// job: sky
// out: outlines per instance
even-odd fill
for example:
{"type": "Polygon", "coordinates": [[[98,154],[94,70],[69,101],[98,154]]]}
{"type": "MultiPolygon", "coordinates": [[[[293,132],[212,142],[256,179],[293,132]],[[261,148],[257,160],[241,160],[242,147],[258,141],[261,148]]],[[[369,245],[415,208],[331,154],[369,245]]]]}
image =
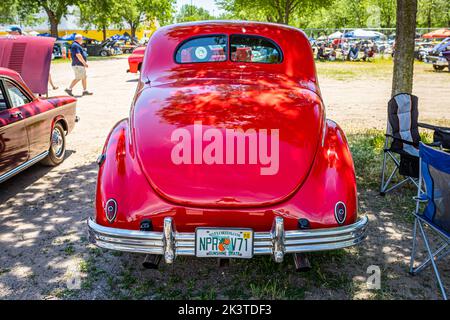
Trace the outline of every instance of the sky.
{"type": "Polygon", "coordinates": [[[210,14],[215,15],[219,15],[224,12],[222,11],[224,10],[219,9],[217,5],[215,4],[215,0],[177,0],[176,4],[177,10],[178,11],[181,6],[185,4],[190,4],[194,5],[198,7],[201,7],[209,11],[210,14]]]}

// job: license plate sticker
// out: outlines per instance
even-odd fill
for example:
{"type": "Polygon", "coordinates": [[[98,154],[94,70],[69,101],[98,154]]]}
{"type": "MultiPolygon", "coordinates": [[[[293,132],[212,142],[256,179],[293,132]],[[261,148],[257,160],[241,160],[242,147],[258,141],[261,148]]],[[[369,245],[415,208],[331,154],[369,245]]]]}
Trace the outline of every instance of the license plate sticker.
{"type": "Polygon", "coordinates": [[[253,254],[253,231],[250,229],[231,229],[209,228],[196,228],[196,257],[237,258],[252,258],[253,254]]]}

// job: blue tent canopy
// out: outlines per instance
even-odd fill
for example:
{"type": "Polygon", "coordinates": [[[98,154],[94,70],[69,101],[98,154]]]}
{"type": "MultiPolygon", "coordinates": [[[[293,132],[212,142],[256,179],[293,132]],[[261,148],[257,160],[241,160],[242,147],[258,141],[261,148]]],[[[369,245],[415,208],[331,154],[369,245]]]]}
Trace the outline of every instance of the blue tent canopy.
{"type": "Polygon", "coordinates": [[[130,40],[130,37],[129,36],[116,34],[117,35],[114,35],[109,39],[114,40],[122,40],[126,41],[130,40]]]}
{"type": "MultiPolygon", "coordinates": [[[[68,41],[74,41],[75,39],[75,37],[76,33],[72,33],[72,34],[57,38],[57,40],[68,41]]],[[[88,40],[89,38],[83,36],[83,40],[88,40]]]]}

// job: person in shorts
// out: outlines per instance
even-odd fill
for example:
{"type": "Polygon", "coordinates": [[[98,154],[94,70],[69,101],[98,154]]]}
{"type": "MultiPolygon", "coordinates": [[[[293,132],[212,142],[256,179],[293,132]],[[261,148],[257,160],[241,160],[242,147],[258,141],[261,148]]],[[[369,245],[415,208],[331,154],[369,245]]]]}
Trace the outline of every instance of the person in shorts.
{"type": "Polygon", "coordinates": [[[82,46],[81,45],[83,41],[82,35],[76,33],[74,41],[70,49],[72,61],[72,68],[74,72],[75,77],[72,81],[69,87],[65,89],[65,92],[70,95],[73,96],[72,90],[75,85],[81,80],[83,89],[82,95],[91,95],[94,93],[87,91],[87,79],[86,68],[88,68],[87,59],[87,55],[82,46]]]}

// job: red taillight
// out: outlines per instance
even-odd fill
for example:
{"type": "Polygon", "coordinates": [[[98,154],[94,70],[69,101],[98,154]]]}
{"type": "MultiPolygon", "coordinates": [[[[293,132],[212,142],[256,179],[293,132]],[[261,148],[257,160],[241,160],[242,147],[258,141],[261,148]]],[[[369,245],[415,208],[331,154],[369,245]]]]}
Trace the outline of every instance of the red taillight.
{"type": "Polygon", "coordinates": [[[108,221],[111,223],[115,220],[117,212],[117,203],[114,199],[110,199],[106,202],[105,209],[105,213],[108,221]]]}
{"type": "Polygon", "coordinates": [[[345,222],[346,216],[346,207],[344,203],[340,201],[336,203],[335,208],[335,217],[338,224],[342,224],[345,222]]]}

